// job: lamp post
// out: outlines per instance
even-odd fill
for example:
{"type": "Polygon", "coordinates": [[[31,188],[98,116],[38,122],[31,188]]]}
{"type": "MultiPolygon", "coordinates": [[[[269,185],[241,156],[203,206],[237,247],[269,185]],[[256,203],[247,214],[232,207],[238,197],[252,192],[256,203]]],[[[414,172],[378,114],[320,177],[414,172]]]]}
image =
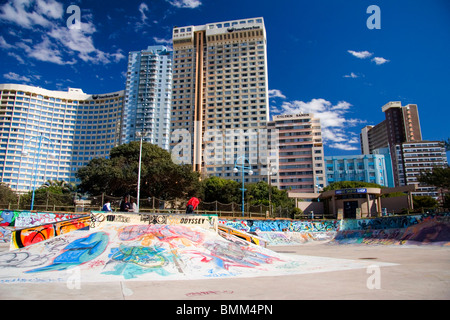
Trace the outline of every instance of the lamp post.
{"type": "Polygon", "coordinates": [[[137,209],[137,212],[139,212],[140,192],[141,171],[142,153],[142,149],[143,139],[146,135],[148,133],[144,130],[140,131],[137,131],[136,134],[139,138],[140,136],[140,149],[139,156],[138,173],[137,192],[137,201],[136,205],[137,209]]]}
{"type": "Polygon", "coordinates": [[[240,167],[242,174],[242,189],[241,187],[242,193],[242,217],[244,217],[245,208],[244,207],[245,205],[244,194],[246,190],[244,184],[245,184],[244,177],[245,170],[248,170],[248,174],[251,176],[254,172],[251,170],[251,166],[249,162],[244,155],[235,160],[235,166],[233,170],[234,173],[238,173],[240,167]],[[248,166],[244,165],[247,160],[248,166]],[[239,160],[241,160],[241,164],[239,164],[239,160]]]}
{"type": "Polygon", "coordinates": [[[269,214],[271,218],[272,216],[272,210],[271,197],[272,193],[271,182],[271,176],[276,173],[276,171],[272,166],[270,161],[269,160],[267,173],[269,192],[269,214]]]}
{"type": "MultiPolygon", "coordinates": [[[[52,140],[46,137],[41,133],[38,136],[33,137],[27,141],[29,142],[37,138],[38,142],[37,159],[34,160],[35,170],[33,179],[32,196],[31,205],[30,210],[33,210],[34,207],[35,193],[37,178],[37,174],[39,163],[41,150],[42,148],[43,140],[50,146],[53,148],[54,145],[52,140]]],[[[21,152],[23,156],[28,156],[28,151],[27,153],[25,150],[21,152]]],[[[52,153],[53,157],[54,156],[56,154],[52,153]]]]}

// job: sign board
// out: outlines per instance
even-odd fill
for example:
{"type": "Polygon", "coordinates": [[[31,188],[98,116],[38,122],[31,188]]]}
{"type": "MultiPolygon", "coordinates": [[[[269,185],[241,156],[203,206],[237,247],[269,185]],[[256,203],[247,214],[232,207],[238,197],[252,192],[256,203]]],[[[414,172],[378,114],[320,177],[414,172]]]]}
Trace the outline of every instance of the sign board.
{"type": "Polygon", "coordinates": [[[346,189],[336,190],[335,193],[336,195],[349,194],[365,194],[367,193],[367,189],[365,188],[354,188],[350,189],[346,189]]]}
{"type": "Polygon", "coordinates": [[[178,225],[199,226],[208,229],[212,229],[217,232],[218,222],[218,216],[211,214],[204,214],[200,215],[190,214],[165,214],[143,213],[114,213],[99,211],[91,211],[91,228],[94,228],[106,223],[132,224],[137,225],[162,224],[173,225],[178,225]]]}

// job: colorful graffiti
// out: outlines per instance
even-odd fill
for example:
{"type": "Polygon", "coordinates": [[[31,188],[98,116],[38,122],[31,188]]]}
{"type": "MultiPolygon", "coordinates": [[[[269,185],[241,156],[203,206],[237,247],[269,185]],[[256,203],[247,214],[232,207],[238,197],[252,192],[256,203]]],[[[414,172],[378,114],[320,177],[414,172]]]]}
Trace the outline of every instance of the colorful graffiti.
{"type": "Polygon", "coordinates": [[[314,221],[284,220],[258,220],[236,219],[231,220],[219,219],[219,227],[229,227],[259,236],[265,240],[270,245],[279,245],[298,244],[310,241],[333,241],[337,243],[395,244],[408,242],[442,244],[450,243],[448,235],[450,213],[441,213],[439,214],[426,214],[376,218],[314,221]],[[423,240],[413,240],[413,236],[418,239],[423,236],[423,240]],[[424,238],[427,233],[428,241],[424,238]],[[428,222],[427,228],[425,222],[428,222]]]}
{"type": "MultiPolygon", "coordinates": [[[[11,252],[0,254],[0,283],[31,282],[68,281],[73,268],[79,268],[77,274],[81,275],[84,282],[118,281],[127,280],[179,280],[213,278],[270,276],[360,268],[366,266],[363,262],[338,259],[332,261],[319,257],[309,257],[280,254],[235,237],[230,241],[226,239],[230,234],[223,238],[213,230],[202,226],[158,224],[131,224],[111,222],[101,224],[98,228],[68,233],[11,252]]],[[[85,224],[92,223],[89,216],[85,224]]]]}
{"type": "Polygon", "coordinates": [[[26,273],[32,273],[59,270],[59,271],[78,266],[92,260],[100,255],[105,250],[108,243],[108,235],[103,232],[97,232],[85,237],[74,241],[65,247],[63,249],[61,253],[54,258],[51,264],[43,267],[26,271],[26,273]]]}
{"type": "Polygon", "coordinates": [[[91,211],[91,228],[101,227],[104,223],[116,223],[123,224],[123,223],[135,225],[151,225],[155,224],[160,225],[178,225],[201,226],[207,229],[211,229],[217,231],[218,219],[217,215],[211,214],[194,215],[172,214],[153,214],[141,213],[137,214],[115,213],[111,213],[105,214],[105,212],[97,211],[91,211]]]}
{"type": "Polygon", "coordinates": [[[228,234],[230,235],[254,244],[266,247],[266,241],[263,239],[259,237],[240,230],[235,229],[227,226],[220,225],[218,228],[220,233],[218,234],[224,234],[222,233],[228,234]]]}
{"type": "Polygon", "coordinates": [[[0,226],[21,227],[30,227],[35,226],[62,221],[84,216],[80,214],[62,213],[40,212],[28,211],[6,210],[2,210],[0,213],[0,226]]]}
{"type": "Polygon", "coordinates": [[[7,242],[11,241],[12,232],[20,228],[24,228],[44,225],[82,217],[86,217],[86,215],[79,214],[63,213],[37,212],[32,211],[2,210],[0,213],[0,242],[7,242]]]}
{"type": "Polygon", "coordinates": [[[424,215],[384,218],[387,221],[380,221],[380,219],[373,219],[374,221],[362,221],[356,224],[353,220],[335,235],[334,242],[340,244],[350,244],[354,243],[363,244],[405,245],[424,245],[428,244],[437,245],[450,245],[450,215],[446,213],[439,215],[424,215]],[[349,229],[351,227],[356,229],[349,229]]]}
{"type": "Polygon", "coordinates": [[[25,247],[55,237],[59,235],[66,234],[72,231],[76,230],[85,229],[89,228],[90,218],[89,216],[83,216],[83,217],[39,226],[35,227],[21,229],[12,231],[11,238],[10,248],[11,250],[25,247]]]}
{"type": "Polygon", "coordinates": [[[340,225],[340,221],[336,220],[309,221],[293,220],[257,220],[235,219],[231,220],[219,219],[219,225],[231,227],[235,229],[247,232],[267,231],[288,232],[319,232],[336,231],[340,225]]]}

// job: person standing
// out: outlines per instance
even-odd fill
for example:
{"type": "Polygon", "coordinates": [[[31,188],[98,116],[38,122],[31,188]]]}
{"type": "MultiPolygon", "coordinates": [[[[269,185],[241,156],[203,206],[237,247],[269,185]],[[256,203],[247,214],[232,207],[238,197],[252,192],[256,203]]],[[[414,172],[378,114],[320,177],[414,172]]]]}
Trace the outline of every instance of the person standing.
{"type": "Polygon", "coordinates": [[[131,209],[131,205],[128,199],[129,199],[128,196],[125,196],[120,205],[120,211],[123,212],[127,212],[131,209]]]}
{"type": "Polygon", "coordinates": [[[137,205],[135,201],[133,200],[131,200],[131,208],[128,210],[131,212],[133,212],[137,213],[138,211],[137,205]]]}
{"type": "Polygon", "coordinates": [[[201,199],[195,198],[197,197],[193,197],[188,201],[186,209],[186,214],[193,214],[195,209],[196,209],[199,204],[201,199]]]}

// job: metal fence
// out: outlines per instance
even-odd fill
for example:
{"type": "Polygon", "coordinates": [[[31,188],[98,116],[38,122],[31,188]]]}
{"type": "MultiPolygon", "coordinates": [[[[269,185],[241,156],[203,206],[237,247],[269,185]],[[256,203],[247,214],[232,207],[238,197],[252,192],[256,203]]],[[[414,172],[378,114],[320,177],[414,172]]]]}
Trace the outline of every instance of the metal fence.
{"type": "MultiPolygon", "coordinates": [[[[279,206],[251,205],[247,202],[242,210],[242,203],[230,203],[226,204],[215,201],[213,202],[201,202],[195,211],[196,214],[216,214],[220,217],[236,217],[259,218],[292,218],[290,209],[279,206]]],[[[101,210],[105,202],[109,201],[111,205],[112,210],[116,212],[120,211],[120,204],[123,199],[122,197],[115,197],[104,195],[92,196],[87,199],[77,200],[73,200],[71,204],[61,204],[60,201],[55,200],[55,196],[53,193],[51,198],[47,195],[45,199],[36,199],[34,205],[34,210],[41,211],[64,212],[85,212],[101,210]]],[[[164,200],[153,197],[140,199],[139,204],[139,211],[145,213],[145,212],[158,213],[185,213],[186,207],[187,199],[182,199],[164,200]]],[[[20,197],[17,203],[3,203],[0,199],[0,209],[19,210],[30,210],[30,204],[25,201],[20,202],[20,197]]],[[[130,197],[130,201],[136,201],[136,197],[130,197]]]]}

